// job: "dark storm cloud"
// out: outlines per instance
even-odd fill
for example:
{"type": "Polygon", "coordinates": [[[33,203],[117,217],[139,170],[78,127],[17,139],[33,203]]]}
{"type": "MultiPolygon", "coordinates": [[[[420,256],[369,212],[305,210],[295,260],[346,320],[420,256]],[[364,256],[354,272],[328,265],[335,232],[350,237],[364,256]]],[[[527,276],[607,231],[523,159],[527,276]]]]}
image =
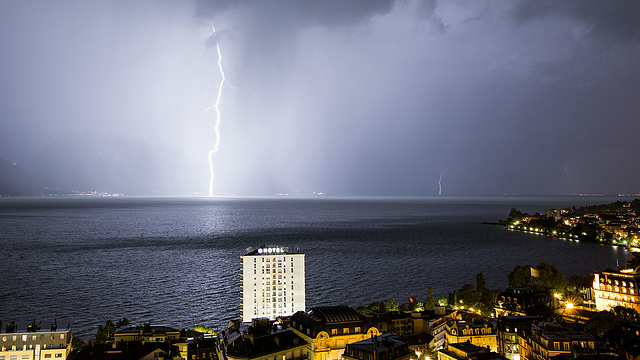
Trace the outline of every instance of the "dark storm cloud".
{"type": "Polygon", "coordinates": [[[196,0],[196,16],[203,19],[208,19],[221,15],[226,11],[232,8],[252,9],[256,10],[260,18],[272,25],[288,24],[294,28],[313,25],[343,25],[364,20],[374,15],[390,12],[394,0],[361,0],[339,1],[332,0],[312,1],[280,0],[267,0],[263,1],[257,0],[231,1],[227,0],[196,0]]]}
{"type": "Polygon", "coordinates": [[[640,2],[631,0],[611,1],[589,0],[573,0],[563,1],[542,0],[538,1],[520,1],[514,9],[515,18],[519,21],[525,22],[544,17],[564,17],[584,25],[581,36],[600,45],[611,45],[630,42],[640,43],[640,2]]]}
{"type": "MultiPolygon", "coordinates": [[[[508,1],[486,0],[436,1],[408,0],[369,1],[365,0],[305,1],[284,0],[208,1],[185,2],[0,2],[0,40],[4,56],[0,58],[3,83],[0,89],[0,157],[13,163],[31,158],[41,168],[43,153],[62,164],[47,167],[84,173],[65,161],[64,134],[92,130],[105,147],[126,143],[126,138],[140,140],[127,161],[102,163],[117,169],[133,169],[135,161],[153,177],[135,185],[170,183],[167,174],[175,174],[183,189],[206,194],[209,177],[207,155],[214,143],[215,102],[221,78],[216,48],[219,44],[228,86],[222,88],[219,150],[214,157],[216,194],[271,194],[296,190],[322,191],[338,195],[436,195],[441,184],[444,194],[558,193],[636,191],[640,168],[634,164],[635,140],[640,133],[640,110],[639,15],[636,1],[508,1]]],[[[92,148],[86,154],[128,153],[92,148]]],[[[109,173],[108,169],[88,169],[98,174],[109,173]]],[[[124,174],[113,178],[132,179],[124,174]]]]}

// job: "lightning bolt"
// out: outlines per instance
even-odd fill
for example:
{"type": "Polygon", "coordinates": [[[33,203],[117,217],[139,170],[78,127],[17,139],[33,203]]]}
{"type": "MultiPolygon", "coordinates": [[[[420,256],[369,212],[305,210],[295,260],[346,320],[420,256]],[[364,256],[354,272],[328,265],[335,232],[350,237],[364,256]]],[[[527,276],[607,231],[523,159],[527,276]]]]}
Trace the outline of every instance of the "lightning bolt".
{"type": "MultiPolygon", "coordinates": [[[[209,196],[213,196],[214,172],[214,167],[213,158],[214,154],[218,151],[220,140],[220,120],[221,116],[219,106],[221,101],[223,85],[225,84],[226,80],[225,74],[222,65],[222,57],[218,41],[216,41],[216,46],[218,57],[218,66],[221,76],[221,80],[218,88],[218,92],[215,104],[214,104],[207,109],[208,112],[211,108],[215,108],[216,115],[215,126],[214,125],[215,138],[214,147],[209,151],[208,156],[210,177],[209,186],[209,196]]],[[[216,33],[215,28],[212,23],[213,36],[216,33]]]]}
{"type": "Polygon", "coordinates": [[[442,171],[440,175],[438,183],[439,187],[439,191],[438,195],[441,195],[442,193],[442,181],[444,173],[446,173],[446,171],[442,171]]]}

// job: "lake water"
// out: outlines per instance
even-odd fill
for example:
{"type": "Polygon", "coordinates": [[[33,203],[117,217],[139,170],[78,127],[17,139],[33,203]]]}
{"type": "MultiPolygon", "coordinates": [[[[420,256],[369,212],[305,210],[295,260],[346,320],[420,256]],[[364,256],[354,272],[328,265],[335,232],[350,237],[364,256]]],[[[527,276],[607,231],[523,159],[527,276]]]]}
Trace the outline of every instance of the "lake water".
{"type": "Polygon", "coordinates": [[[512,207],[531,213],[558,208],[633,199],[593,197],[506,197],[341,198],[156,198],[118,197],[0,198],[0,319],[4,322],[15,320],[22,329],[33,319],[43,320],[43,329],[56,317],[60,327],[68,325],[85,340],[107,319],[129,318],[133,324],[147,322],[179,328],[192,327],[199,324],[220,328],[229,320],[240,316],[240,257],[247,247],[269,244],[298,247],[306,254],[306,302],[308,308],[323,305],[364,305],[391,297],[407,303],[409,296],[425,299],[429,285],[439,298],[467,283],[475,284],[475,274],[483,272],[490,288],[506,288],[508,274],[517,265],[547,262],[557,266],[568,277],[572,274],[585,275],[628,260],[630,254],[623,248],[548,238],[527,233],[509,231],[500,226],[480,224],[506,218],[512,207]]]}

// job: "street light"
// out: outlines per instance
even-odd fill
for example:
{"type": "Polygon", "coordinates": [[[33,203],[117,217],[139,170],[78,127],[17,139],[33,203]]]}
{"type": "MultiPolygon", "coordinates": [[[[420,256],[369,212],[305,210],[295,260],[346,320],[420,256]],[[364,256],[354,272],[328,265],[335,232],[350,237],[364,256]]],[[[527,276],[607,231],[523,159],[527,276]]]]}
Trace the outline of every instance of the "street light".
{"type": "Polygon", "coordinates": [[[567,310],[573,309],[574,308],[574,304],[570,302],[567,302],[566,305],[565,304],[567,310]]]}

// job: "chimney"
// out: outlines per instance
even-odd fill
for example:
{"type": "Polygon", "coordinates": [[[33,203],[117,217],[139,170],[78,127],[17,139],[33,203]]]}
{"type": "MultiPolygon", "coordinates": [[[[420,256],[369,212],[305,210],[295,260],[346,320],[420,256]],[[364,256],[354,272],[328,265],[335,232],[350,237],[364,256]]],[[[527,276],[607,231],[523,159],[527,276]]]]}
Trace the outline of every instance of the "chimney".
{"type": "Polygon", "coordinates": [[[27,332],[36,332],[36,325],[35,320],[34,318],[32,324],[27,327],[27,332]]]}

